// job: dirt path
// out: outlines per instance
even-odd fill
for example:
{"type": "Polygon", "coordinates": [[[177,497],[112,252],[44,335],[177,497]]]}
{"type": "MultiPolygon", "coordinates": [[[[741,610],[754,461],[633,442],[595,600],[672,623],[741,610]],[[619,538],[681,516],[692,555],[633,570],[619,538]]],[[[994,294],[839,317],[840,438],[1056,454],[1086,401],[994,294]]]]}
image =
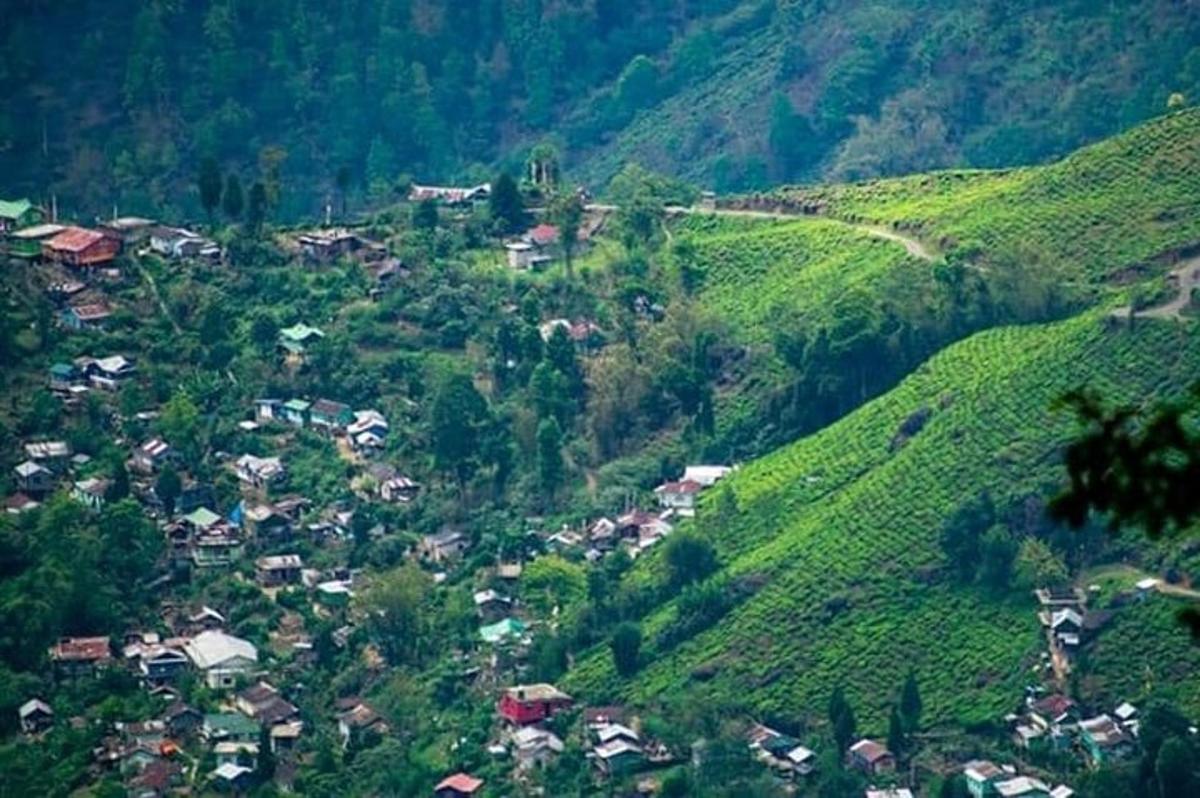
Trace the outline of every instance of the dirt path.
{"type": "MultiPolygon", "coordinates": [[[[847,222],[829,217],[821,216],[823,220],[836,222],[873,237],[899,244],[903,247],[910,256],[931,262],[939,259],[923,242],[887,227],[847,222]]],[[[781,211],[723,208],[706,208],[675,206],[669,206],[665,209],[668,215],[711,215],[728,217],[773,220],[786,220],[815,218],[810,214],[781,211]]]]}
{"type": "Polygon", "coordinates": [[[158,305],[164,317],[168,320],[176,334],[182,334],[182,330],[169,311],[167,306],[159,291],[155,278],[144,266],[139,258],[135,257],[134,261],[141,277],[147,282],[150,288],[152,296],[158,305]]]}
{"type": "MultiPolygon", "coordinates": [[[[1169,272],[1169,277],[1176,281],[1178,287],[1176,296],[1163,304],[1134,313],[1134,318],[1154,318],[1183,319],[1183,311],[1190,306],[1193,289],[1200,288],[1200,256],[1185,260],[1169,272]]],[[[1128,305],[1113,311],[1112,316],[1128,319],[1131,309],[1128,305]]]]}

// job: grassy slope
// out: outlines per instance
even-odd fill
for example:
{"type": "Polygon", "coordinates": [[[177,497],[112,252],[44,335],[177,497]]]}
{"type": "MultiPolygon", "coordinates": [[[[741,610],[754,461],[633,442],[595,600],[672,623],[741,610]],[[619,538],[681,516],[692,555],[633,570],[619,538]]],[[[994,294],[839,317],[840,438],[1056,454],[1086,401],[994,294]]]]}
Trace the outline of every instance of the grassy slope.
{"type": "MultiPolygon", "coordinates": [[[[586,658],[571,676],[572,686],[644,700],[683,689],[743,699],[759,711],[818,716],[835,680],[845,680],[862,713],[880,732],[886,704],[910,665],[918,667],[931,719],[993,719],[1016,698],[1041,641],[1030,601],[1003,602],[936,577],[924,582],[913,575],[934,572],[941,562],[936,533],[946,516],[967,497],[985,489],[1000,497],[1028,495],[1061,478],[1055,452],[1071,428],[1069,419],[1049,413],[1054,398],[1085,382],[1115,397],[1138,399],[1175,390],[1200,375],[1195,327],[1143,322],[1133,330],[1106,325],[1104,311],[1114,294],[1101,290],[1098,309],[1065,322],[984,332],[948,347],[891,391],[821,432],[744,466],[733,482],[744,511],[740,521],[714,534],[730,575],[764,578],[765,587],[713,628],[671,651],[654,651],[646,669],[628,685],[614,679],[605,651],[586,658]],[[896,453],[888,447],[901,422],[921,406],[935,411],[925,430],[896,453]],[[848,600],[849,610],[830,614],[825,605],[832,597],[848,600]],[[710,681],[689,683],[696,668],[719,674],[710,681]]],[[[1169,116],[1048,167],[1008,172],[947,174],[805,192],[803,199],[821,199],[834,214],[915,227],[954,243],[973,242],[972,259],[996,268],[1012,257],[1034,257],[1076,279],[1096,281],[1162,252],[1200,240],[1200,216],[1180,213],[1197,193],[1195,144],[1200,138],[1200,111],[1169,116]]],[[[805,312],[821,313],[831,300],[854,285],[875,291],[891,270],[920,267],[899,248],[821,219],[758,224],[743,220],[690,219],[683,224],[705,273],[701,298],[726,318],[747,344],[762,344],[768,336],[772,309],[783,300],[805,312]]],[[[668,606],[645,621],[649,638],[674,617],[668,606]]],[[[1200,701],[1200,686],[1166,682],[1186,703],[1200,701]]],[[[1129,677],[1124,658],[1104,677],[1123,684],[1129,677]]],[[[632,578],[651,578],[658,564],[651,556],[632,578]]]]}
{"type": "MultiPolygon", "coordinates": [[[[834,683],[843,681],[869,727],[881,731],[884,708],[910,666],[918,669],[929,717],[937,722],[992,718],[1014,701],[1040,641],[1032,601],[997,602],[986,594],[937,581],[923,586],[913,575],[941,563],[936,534],[943,519],[962,499],[987,488],[997,496],[1021,495],[1058,474],[1053,452],[1072,427],[1068,419],[1048,411],[1054,397],[1084,381],[1125,399],[1146,396],[1200,376],[1200,349],[1187,346],[1193,333],[1167,323],[1107,331],[1097,316],[1089,315],[1058,324],[994,330],[960,342],[935,357],[894,390],[819,433],[745,466],[732,481],[743,510],[742,520],[717,534],[717,542],[730,574],[766,577],[767,585],[715,627],[670,652],[655,652],[653,662],[629,685],[615,682],[605,651],[586,659],[571,677],[572,687],[619,692],[641,701],[682,689],[742,698],[758,711],[818,717],[834,683]],[[920,406],[935,410],[926,428],[898,452],[888,445],[901,422],[920,406]],[[695,667],[718,664],[718,676],[703,684],[688,681],[695,667]],[[832,615],[823,608],[834,595],[848,600],[848,609],[832,615]]],[[[671,617],[666,607],[647,623],[651,631],[671,617]]]]}
{"type": "Polygon", "coordinates": [[[949,172],[823,188],[785,190],[780,194],[791,199],[820,201],[831,215],[900,225],[986,261],[1002,265],[1015,257],[1067,270],[1067,276],[1103,279],[1175,247],[1200,242],[1200,158],[1195,157],[1200,136],[1200,109],[1192,109],[1160,118],[1045,167],[992,172],[949,172]]]}

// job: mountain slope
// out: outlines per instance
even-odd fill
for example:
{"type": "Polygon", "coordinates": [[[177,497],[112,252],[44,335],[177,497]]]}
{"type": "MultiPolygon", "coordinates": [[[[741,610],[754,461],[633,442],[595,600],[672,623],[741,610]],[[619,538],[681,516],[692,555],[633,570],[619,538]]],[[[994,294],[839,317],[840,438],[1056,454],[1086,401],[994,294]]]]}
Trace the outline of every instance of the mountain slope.
{"type": "MultiPolygon", "coordinates": [[[[745,466],[731,481],[742,509],[738,520],[713,532],[727,575],[763,585],[714,627],[677,646],[652,652],[642,673],[625,685],[614,678],[606,651],[587,658],[572,675],[571,685],[601,694],[612,691],[647,703],[683,690],[744,704],[749,710],[794,718],[819,718],[831,688],[843,682],[870,727],[881,732],[885,708],[909,668],[917,669],[931,722],[970,722],[995,718],[1019,696],[1024,671],[1038,652],[1039,630],[1031,600],[1000,601],[976,588],[959,587],[944,573],[937,539],[942,522],[965,500],[986,489],[1001,503],[1035,494],[1059,477],[1056,449],[1073,426],[1065,415],[1050,413],[1049,406],[1060,394],[1085,382],[1119,399],[1137,399],[1172,390],[1200,376],[1200,353],[1194,331],[1169,323],[1144,324],[1133,330],[1113,329],[1093,313],[1063,323],[988,331],[949,347],[888,393],[826,429],[745,466]],[[923,429],[897,450],[892,443],[902,424],[920,410],[931,413],[923,429]]],[[[651,635],[673,620],[670,606],[646,622],[651,635]]]]}

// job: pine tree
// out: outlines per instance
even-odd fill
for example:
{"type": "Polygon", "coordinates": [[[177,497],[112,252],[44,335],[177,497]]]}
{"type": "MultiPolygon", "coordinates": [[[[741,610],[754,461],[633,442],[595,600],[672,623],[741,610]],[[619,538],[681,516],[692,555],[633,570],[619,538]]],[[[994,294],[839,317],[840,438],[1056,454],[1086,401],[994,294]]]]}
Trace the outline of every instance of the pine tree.
{"type": "Polygon", "coordinates": [[[493,222],[498,232],[504,235],[515,233],[523,229],[525,225],[525,213],[524,204],[515,180],[506,173],[501,173],[492,183],[489,207],[493,222]]]}
{"type": "Polygon", "coordinates": [[[197,182],[201,204],[209,218],[211,224],[215,210],[220,204],[223,182],[220,171],[220,167],[215,158],[207,157],[201,161],[197,182]]]}
{"type": "Polygon", "coordinates": [[[922,700],[920,695],[919,686],[916,679],[915,672],[910,670],[903,686],[900,699],[900,712],[904,721],[906,730],[911,733],[920,729],[920,718],[922,710],[922,700]]]}
{"type": "Polygon", "coordinates": [[[247,222],[251,230],[256,233],[260,230],[262,225],[266,218],[268,203],[267,190],[262,182],[255,182],[251,188],[249,195],[247,222]]]}
{"type": "Polygon", "coordinates": [[[236,173],[230,173],[226,179],[222,203],[222,207],[225,214],[230,220],[236,221],[241,217],[244,206],[244,199],[240,179],[236,173]]]}
{"type": "Polygon", "coordinates": [[[898,756],[907,748],[907,742],[904,727],[904,723],[896,706],[893,706],[890,713],[887,740],[887,747],[894,754],[898,756]]]}

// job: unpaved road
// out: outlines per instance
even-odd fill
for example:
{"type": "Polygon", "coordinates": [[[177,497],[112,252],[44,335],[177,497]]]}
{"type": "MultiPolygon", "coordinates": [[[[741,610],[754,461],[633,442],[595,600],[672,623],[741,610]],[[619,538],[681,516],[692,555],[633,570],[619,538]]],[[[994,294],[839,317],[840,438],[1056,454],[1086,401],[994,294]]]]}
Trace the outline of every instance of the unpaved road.
{"type": "MultiPolygon", "coordinates": [[[[1178,284],[1178,294],[1168,302],[1158,306],[1137,312],[1136,316],[1143,318],[1167,318],[1178,319],[1182,317],[1182,312],[1190,305],[1193,290],[1200,287],[1200,255],[1184,261],[1169,273],[1176,279],[1178,284]]],[[[1129,309],[1125,309],[1126,315],[1129,309]]]]}

